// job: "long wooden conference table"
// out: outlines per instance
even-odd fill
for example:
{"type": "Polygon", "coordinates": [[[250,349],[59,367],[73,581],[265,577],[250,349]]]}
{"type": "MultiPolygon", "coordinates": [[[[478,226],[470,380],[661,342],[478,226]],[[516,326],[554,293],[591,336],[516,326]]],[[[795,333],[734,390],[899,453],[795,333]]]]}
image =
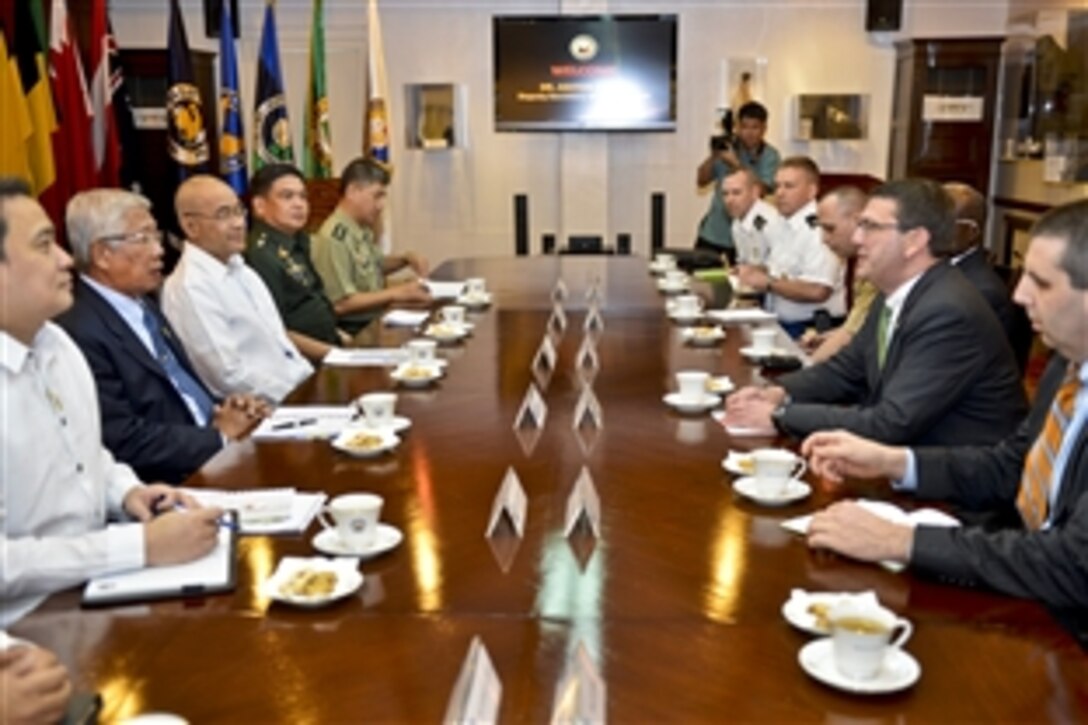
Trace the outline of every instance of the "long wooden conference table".
{"type": "MultiPolygon", "coordinates": [[[[643,261],[633,258],[545,257],[448,261],[435,278],[485,277],[495,304],[471,317],[476,331],[463,344],[439,350],[450,362],[447,376],[431,389],[400,392],[397,411],[413,420],[398,449],[372,461],[350,458],[321,441],[236,444],[191,479],[190,485],[232,489],[286,486],[329,493],[369,491],[385,497],[383,520],[404,531],[404,542],[389,554],[361,563],[365,584],[355,595],[322,609],[300,611],[268,600],[259,590],[282,556],[312,556],[316,521],[302,537],[244,537],[239,544],[238,585],[232,594],[97,610],[80,609],[78,591],[60,592],[11,631],[59,651],[81,688],[103,694],[105,722],[157,710],[175,713],[193,722],[440,722],[470,642],[477,635],[488,649],[503,688],[499,717],[504,722],[547,721],[558,684],[579,642],[585,645],[607,686],[607,717],[615,722],[780,721],[1083,721],[1088,719],[1088,657],[1043,608],[1031,602],[950,586],[809,550],[778,524],[846,495],[890,496],[883,485],[841,490],[815,479],[811,498],[781,509],[763,508],[735,496],[721,462],[728,449],[767,445],[767,439],[732,440],[709,416],[680,416],[661,402],[678,369],[704,369],[747,383],[759,374],[738,353],[747,331],[732,326],[720,347],[683,346],[643,261]],[[915,623],[907,648],[922,666],[920,681],[905,691],[877,696],[842,693],[810,678],[798,664],[798,650],[811,639],[785,622],[780,611],[792,588],[820,591],[875,590],[883,603],[915,623]],[[553,287],[560,278],[568,287],[569,326],[560,341],[558,366],[543,394],[550,412],[534,447],[511,426],[532,377],[531,362],[545,332],[553,287]],[[603,296],[598,370],[591,383],[602,405],[603,427],[574,430],[571,416],[583,383],[573,362],[582,338],[586,287],[598,279],[603,296]],[[529,494],[525,535],[484,536],[493,498],[511,465],[529,494]],[[591,472],[601,501],[601,534],[563,535],[566,499],[583,465],[591,472]]],[[[395,388],[386,368],[323,368],[292,397],[295,403],[344,403],[367,391],[395,388]]],[[[372,344],[399,345],[412,333],[387,327],[370,332],[372,344]]]]}

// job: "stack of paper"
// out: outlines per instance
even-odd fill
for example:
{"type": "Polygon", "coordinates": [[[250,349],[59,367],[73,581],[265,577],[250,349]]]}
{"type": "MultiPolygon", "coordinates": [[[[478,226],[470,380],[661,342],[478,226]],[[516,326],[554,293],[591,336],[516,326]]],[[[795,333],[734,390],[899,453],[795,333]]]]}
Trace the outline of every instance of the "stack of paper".
{"type": "Polygon", "coordinates": [[[204,506],[213,506],[237,512],[239,533],[252,535],[300,533],[306,530],[328,496],[321,492],[298,492],[293,488],[277,488],[273,489],[253,489],[232,491],[213,489],[183,489],[204,506]]]}
{"type": "Polygon", "coordinates": [[[417,327],[427,320],[430,314],[428,311],[418,311],[399,309],[394,309],[385,314],[382,320],[385,325],[390,326],[417,327]]]}
{"type": "Polygon", "coordinates": [[[706,311],[706,316],[724,324],[751,324],[763,322],[777,321],[776,314],[757,308],[747,308],[711,309],[706,311]]]}
{"type": "Polygon", "coordinates": [[[334,348],[323,358],[323,364],[334,366],[379,367],[391,367],[396,366],[408,360],[408,352],[402,348],[334,348]]]}
{"type": "Polygon", "coordinates": [[[258,441],[281,440],[309,440],[319,438],[330,438],[337,435],[358,417],[358,411],[352,406],[280,406],[256,428],[252,435],[253,439],[258,441]]]}

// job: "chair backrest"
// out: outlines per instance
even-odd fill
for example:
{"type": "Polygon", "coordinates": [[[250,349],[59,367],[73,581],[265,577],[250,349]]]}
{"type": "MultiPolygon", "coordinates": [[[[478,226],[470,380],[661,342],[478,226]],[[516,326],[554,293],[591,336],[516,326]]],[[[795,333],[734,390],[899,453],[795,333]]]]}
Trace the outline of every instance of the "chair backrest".
{"type": "MultiPolygon", "coordinates": [[[[1030,321],[1023,307],[1014,303],[1012,314],[1011,327],[1008,331],[1009,341],[1012,348],[1021,373],[1025,373],[1028,360],[1034,340],[1035,334],[1030,321]]],[[[1004,265],[993,265],[994,270],[1004,283],[1011,297],[1017,286],[1023,271],[1022,267],[1015,267],[1004,265]]]]}
{"type": "Polygon", "coordinates": [[[338,205],[340,197],[340,181],[338,177],[334,179],[309,179],[305,182],[307,190],[310,208],[310,214],[306,229],[311,233],[317,231],[325,220],[338,205]]]}

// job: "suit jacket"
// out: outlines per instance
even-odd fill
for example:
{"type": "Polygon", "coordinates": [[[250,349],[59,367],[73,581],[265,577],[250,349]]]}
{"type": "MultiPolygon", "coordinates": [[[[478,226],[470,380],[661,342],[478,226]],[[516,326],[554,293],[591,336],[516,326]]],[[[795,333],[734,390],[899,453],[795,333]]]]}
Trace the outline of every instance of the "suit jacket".
{"type": "Polygon", "coordinates": [[[1015,310],[1005,283],[999,276],[987,259],[985,251],[977,247],[954,265],[980,293],[993,311],[1006,335],[1007,339],[1012,340],[1014,333],[1014,314],[1015,310]]]}
{"type": "MultiPolygon", "coordinates": [[[[221,436],[215,428],[196,425],[188,408],[163,368],[104,297],[77,279],[74,291],[75,303],[56,320],[78,344],[92,369],[96,382],[101,411],[104,443],[117,459],[131,465],[142,480],[180,482],[197,469],[223,446],[221,436]]],[[[144,300],[163,325],[164,334],[181,364],[200,382],[172,329],[153,301],[144,300]]]]}
{"type": "Polygon", "coordinates": [[[776,422],[786,433],[800,437],[818,430],[841,428],[890,444],[950,445],[995,443],[1014,430],[1027,408],[1014,355],[995,318],[978,292],[948,262],[940,262],[926,271],[910,291],[901,309],[882,369],[877,360],[877,331],[885,297],[878,294],[861,329],[848,346],[827,361],[778,379],[793,399],[776,422]]]}
{"type": "MultiPolygon", "coordinates": [[[[1034,598],[1056,607],[1088,608],[1088,426],[1081,428],[1064,471],[1049,530],[1036,532],[1019,527],[990,531],[974,527],[949,529],[925,526],[916,527],[910,564],[920,571],[968,585],[982,584],[1011,595],[1034,598]]],[[[1056,355],[1042,377],[1032,412],[1011,436],[992,448],[924,449],[915,450],[918,475],[918,497],[948,499],[974,511],[1014,507],[1026,454],[1041,431],[1068,364],[1066,360],[1056,355]]]]}

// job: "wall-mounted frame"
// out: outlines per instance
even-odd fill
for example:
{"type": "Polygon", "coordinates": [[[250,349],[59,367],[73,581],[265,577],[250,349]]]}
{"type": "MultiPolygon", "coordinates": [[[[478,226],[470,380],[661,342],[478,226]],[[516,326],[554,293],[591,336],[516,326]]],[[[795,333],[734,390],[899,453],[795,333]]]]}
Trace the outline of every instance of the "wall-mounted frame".
{"type": "Polygon", "coordinates": [[[464,101],[464,86],[447,83],[405,84],[405,128],[407,148],[431,150],[464,147],[466,143],[466,129],[463,119],[466,108],[464,101]]]}
{"type": "Polygon", "coordinates": [[[859,140],[866,139],[868,135],[869,99],[868,94],[801,94],[795,97],[794,130],[794,139],[803,141],[824,140],[859,140]]]}

